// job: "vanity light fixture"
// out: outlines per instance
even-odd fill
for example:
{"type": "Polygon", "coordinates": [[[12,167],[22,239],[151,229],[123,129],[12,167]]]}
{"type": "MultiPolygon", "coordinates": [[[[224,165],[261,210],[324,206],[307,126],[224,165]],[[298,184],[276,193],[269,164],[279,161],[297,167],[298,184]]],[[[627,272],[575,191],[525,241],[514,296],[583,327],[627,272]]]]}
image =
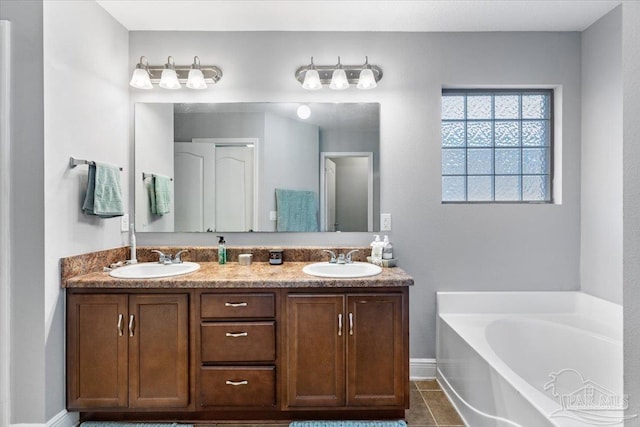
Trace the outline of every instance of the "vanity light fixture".
{"type": "Polygon", "coordinates": [[[364,64],[358,80],[357,87],[359,89],[367,90],[377,87],[377,82],[375,78],[374,74],[368,62],[368,57],[365,57],[365,64],[364,64]]]}
{"type": "Polygon", "coordinates": [[[154,83],[165,89],[181,89],[181,84],[185,84],[189,89],[205,89],[210,85],[217,83],[222,78],[222,72],[219,67],[212,65],[200,65],[200,60],[198,56],[195,56],[192,64],[187,66],[176,65],[174,61],[173,57],[169,56],[166,64],[162,65],[149,65],[146,57],[142,56],[133,73],[130,83],[132,87],[140,89],[152,89],[154,83]]]}
{"type": "Polygon", "coordinates": [[[376,65],[369,64],[367,56],[364,65],[343,65],[338,56],[338,64],[330,66],[314,65],[312,56],[310,65],[299,67],[295,73],[296,79],[301,83],[303,88],[310,90],[317,90],[322,88],[322,85],[329,85],[330,88],[336,90],[343,90],[348,88],[351,84],[355,85],[359,89],[373,89],[381,79],[383,74],[382,69],[376,65]]]}
{"type": "Polygon", "coordinates": [[[207,88],[207,85],[205,81],[204,76],[200,68],[200,60],[198,56],[194,56],[194,61],[188,74],[188,79],[186,84],[187,88],[201,90],[207,88]]]}
{"type": "Polygon", "coordinates": [[[344,90],[349,88],[349,84],[346,73],[340,61],[340,56],[338,56],[338,63],[332,74],[331,82],[329,87],[334,90],[344,90]]]}
{"type": "Polygon", "coordinates": [[[142,56],[133,73],[132,77],[130,81],[130,86],[140,89],[148,90],[153,88],[149,71],[149,68],[147,60],[145,56],[142,56]]]}
{"type": "Polygon", "coordinates": [[[305,74],[304,79],[302,83],[302,87],[308,90],[317,90],[322,89],[322,85],[318,71],[315,68],[313,61],[313,57],[311,57],[311,62],[305,74]]]}
{"type": "Polygon", "coordinates": [[[161,78],[159,85],[161,88],[173,90],[182,88],[178,79],[177,74],[175,70],[175,64],[172,56],[169,56],[164,70],[162,71],[161,78]]]}

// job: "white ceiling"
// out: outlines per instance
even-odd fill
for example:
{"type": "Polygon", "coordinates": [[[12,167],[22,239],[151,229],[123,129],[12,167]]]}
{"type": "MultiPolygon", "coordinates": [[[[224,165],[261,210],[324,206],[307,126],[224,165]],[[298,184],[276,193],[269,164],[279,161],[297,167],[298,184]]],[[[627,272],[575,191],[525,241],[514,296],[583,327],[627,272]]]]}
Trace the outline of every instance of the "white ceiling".
{"type": "Polygon", "coordinates": [[[99,4],[126,28],[131,31],[157,30],[162,31],[398,31],[421,32],[444,31],[582,31],[622,2],[618,0],[388,0],[384,1],[350,0],[112,0],[96,0],[99,4]]]}

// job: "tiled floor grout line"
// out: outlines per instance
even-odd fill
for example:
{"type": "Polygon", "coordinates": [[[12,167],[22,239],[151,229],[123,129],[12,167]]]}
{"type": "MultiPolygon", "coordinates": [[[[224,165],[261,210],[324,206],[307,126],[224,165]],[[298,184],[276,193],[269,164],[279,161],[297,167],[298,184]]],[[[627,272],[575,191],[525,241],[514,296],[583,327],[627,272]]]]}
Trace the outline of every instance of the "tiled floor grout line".
{"type": "Polygon", "coordinates": [[[419,393],[429,412],[436,425],[435,427],[439,427],[439,425],[431,409],[422,392],[422,390],[418,389],[419,393]]]}

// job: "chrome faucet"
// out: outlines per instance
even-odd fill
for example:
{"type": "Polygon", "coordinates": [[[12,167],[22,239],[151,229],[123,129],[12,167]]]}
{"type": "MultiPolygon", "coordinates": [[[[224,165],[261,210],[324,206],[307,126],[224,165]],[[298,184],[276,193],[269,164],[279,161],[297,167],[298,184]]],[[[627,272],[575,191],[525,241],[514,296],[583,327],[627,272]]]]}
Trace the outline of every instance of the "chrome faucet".
{"type": "Polygon", "coordinates": [[[336,256],[336,253],[330,250],[322,250],[322,252],[326,252],[330,254],[331,256],[331,260],[330,258],[329,263],[345,264],[349,264],[353,263],[352,256],[353,253],[358,252],[357,248],[356,250],[352,250],[345,254],[343,253],[336,256]]]}
{"type": "Polygon", "coordinates": [[[346,263],[349,264],[353,263],[352,257],[352,253],[353,254],[359,251],[358,249],[357,249],[349,251],[346,255],[346,263]]]}
{"type": "Polygon", "coordinates": [[[171,254],[166,254],[159,250],[151,250],[151,252],[159,254],[159,259],[158,263],[166,265],[175,264],[179,264],[183,263],[181,256],[184,253],[188,252],[188,250],[181,250],[173,256],[173,258],[171,254]]]}
{"type": "Polygon", "coordinates": [[[322,250],[322,252],[326,252],[330,254],[331,256],[331,260],[330,258],[329,263],[335,263],[337,262],[336,253],[330,250],[322,250]]]}
{"type": "Polygon", "coordinates": [[[183,263],[182,258],[181,260],[181,255],[188,252],[188,250],[181,250],[175,254],[173,258],[172,263],[176,264],[180,264],[183,263]]]}

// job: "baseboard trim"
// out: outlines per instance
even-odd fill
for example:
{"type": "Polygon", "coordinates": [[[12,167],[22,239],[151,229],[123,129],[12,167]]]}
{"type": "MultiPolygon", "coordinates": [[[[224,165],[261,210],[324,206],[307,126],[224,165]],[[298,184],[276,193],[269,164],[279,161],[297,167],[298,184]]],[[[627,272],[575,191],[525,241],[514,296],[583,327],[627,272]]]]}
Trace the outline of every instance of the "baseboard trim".
{"type": "Polygon", "coordinates": [[[419,358],[411,358],[410,361],[410,379],[413,380],[436,379],[436,359],[419,358]]]}
{"type": "Polygon", "coordinates": [[[76,427],[79,423],[79,414],[75,412],[68,412],[67,410],[63,410],[60,412],[50,420],[46,423],[46,427],[76,427]]]}

